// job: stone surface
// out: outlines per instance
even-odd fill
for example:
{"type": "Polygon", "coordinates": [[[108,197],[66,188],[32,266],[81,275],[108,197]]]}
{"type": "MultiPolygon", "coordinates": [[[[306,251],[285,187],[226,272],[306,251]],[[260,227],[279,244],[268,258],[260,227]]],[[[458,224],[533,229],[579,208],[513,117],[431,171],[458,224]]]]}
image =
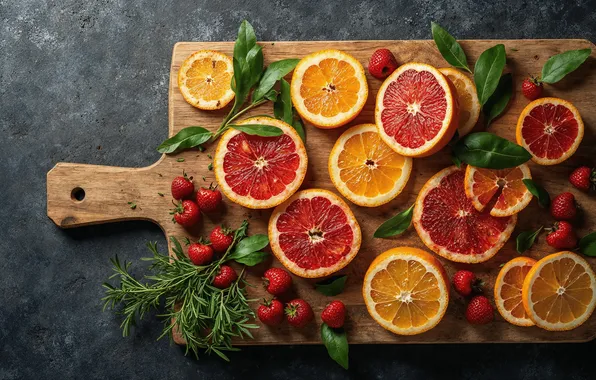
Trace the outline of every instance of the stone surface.
{"type": "Polygon", "coordinates": [[[90,227],[66,231],[58,229],[45,215],[45,173],[58,161],[144,167],[159,158],[155,148],[167,134],[167,88],[171,50],[175,42],[185,40],[233,40],[241,19],[250,19],[261,40],[410,39],[430,39],[430,21],[434,19],[460,38],[585,38],[596,41],[596,17],[594,1],[494,1],[432,1],[428,0],[371,2],[357,1],[302,2],[292,1],[154,1],[110,0],[80,1],[0,0],[0,193],[2,197],[0,217],[0,379],[69,379],[194,378],[211,379],[234,378],[429,378],[434,376],[464,378],[595,378],[594,364],[587,360],[596,343],[564,345],[391,346],[351,346],[351,371],[345,372],[330,360],[323,347],[249,347],[231,355],[231,365],[215,357],[185,358],[182,349],[163,340],[156,342],[162,323],[149,317],[128,338],[121,338],[119,319],[109,312],[102,313],[102,283],[110,273],[109,258],[117,254],[123,259],[135,260],[148,254],[144,245],[149,239],[165,244],[160,229],[145,222],[90,227]]]}

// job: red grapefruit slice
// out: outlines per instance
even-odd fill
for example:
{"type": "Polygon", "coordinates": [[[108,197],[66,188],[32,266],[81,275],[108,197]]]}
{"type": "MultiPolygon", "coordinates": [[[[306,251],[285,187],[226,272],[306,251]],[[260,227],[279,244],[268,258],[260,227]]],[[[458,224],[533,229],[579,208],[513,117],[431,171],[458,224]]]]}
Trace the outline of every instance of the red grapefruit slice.
{"type": "Polygon", "coordinates": [[[483,262],[493,257],[509,238],[515,226],[517,219],[516,215],[505,217],[495,217],[490,215],[490,209],[486,208],[483,212],[479,212],[465,194],[464,185],[465,170],[452,166],[441,171],[428,180],[420,192],[415,203],[413,215],[413,223],[418,234],[426,246],[441,256],[452,261],[468,263],[478,263],[483,262]]]}
{"type": "Polygon", "coordinates": [[[309,189],[297,193],[284,203],[275,208],[270,219],[268,229],[270,245],[274,254],[287,269],[300,277],[313,278],[327,276],[343,268],[353,259],[359,250],[361,242],[361,231],[355,216],[344,201],[332,192],[321,189],[309,189]]]}

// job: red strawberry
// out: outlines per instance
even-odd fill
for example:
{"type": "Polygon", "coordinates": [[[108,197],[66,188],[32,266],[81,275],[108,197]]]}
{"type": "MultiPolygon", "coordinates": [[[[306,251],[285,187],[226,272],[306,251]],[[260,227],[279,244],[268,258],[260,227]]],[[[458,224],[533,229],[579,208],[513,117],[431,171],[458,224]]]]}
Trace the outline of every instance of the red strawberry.
{"type": "Polygon", "coordinates": [[[537,78],[529,77],[524,80],[522,84],[522,92],[527,99],[532,100],[538,99],[542,95],[543,86],[541,82],[537,78]]]}
{"type": "Polygon", "coordinates": [[[329,303],[323,311],[321,315],[322,321],[332,328],[339,328],[343,327],[345,319],[346,313],[346,309],[344,304],[340,301],[336,300],[329,303]]]}
{"type": "Polygon", "coordinates": [[[304,327],[314,318],[314,314],[311,307],[307,302],[302,299],[295,299],[289,302],[288,302],[285,309],[285,313],[289,324],[295,327],[304,327]]]}
{"type": "Polygon", "coordinates": [[[460,295],[465,296],[469,296],[474,291],[480,293],[481,291],[482,281],[476,278],[476,276],[473,272],[466,270],[460,270],[454,274],[452,281],[453,285],[455,289],[460,295]]]}
{"type": "Polygon", "coordinates": [[[198,223],[201,217],[200,210],[198,206],[192,201],[188,200],[184,200],[177,204],[175,204],[176,208],[170,214],[174,214],[173,221],[185,227],[190,227],[198,223]]]}
{"type": "Polygon", "coordinates": [[[573,194],[568,192],[564,192],[555,197],[552,201],[550,207],[551,216],[557,220],[570,220],[574,219],[577,214],[577,205],[573,194]]]}
{"type": "Polygon", "coordinates": [[[201,242],[189,244],[188,253],[188,257],[195,265],[200,266],[205,265],[211,262],[213,258],[214,253],[212,247],[200,241],[201,242]]]}
{"type": "Polygon", "coordinates": [[[565,221],[560,221],[555,223],[551,231],[546,238],[547,243],[551,246],[558,249],[574,249],[577,245],[577,237],[574,231],[572,226],[569,222],[565,221]]]}
{"type": "Polygon", "coordinates": [[[173,179],[171,186],[171,193],[174,199],[180,200],[190,197],[194,191],[194,185],[192,181],[193,177],[188,177],[184,171],[183,176],[179,176],[173,179]]]}
{"type": "Polygon", "coordinates": [[[582,166],[574,170],[569,177],[569,180],[572,185],[581,190],[588,191],[591,189],[589,188],[596,189],[596,169],[592,169],[586,166],[582,166]]]}
{"type": "Polygon", "coordinates": [[[233,235],[231,230],[225,227],[217,226],[212,231],[210,235],[210,239],[212,247],[216,253],[222,253],[227,251],[228,247],[232,244],[233,240],[233,235]]]}
{"type": "Polygon", "coordinates": [[[218,288],[223,289],[228,288],[238,278],[237,274],[233,268],[227,265],[222,265],[219,270],[218,274],[213,278],[213,285],[218,288]]]}
{"type": "Polygon", "coordinates": [[[471,324],[486,324],[492,321],[494,317],[494,313],[493,308],[490,302],[487,297],[483,296],[474,296],[470,301],[467,307],[465,315],[467,320],[471,324]]]}
{"type": "Polygon", "coordinates": [[[280,295],[286,292],[291,288],[292,282],[292,278],[288,272],[283,269],[279,268],[270,268],[264,273],[263,278],[264,285],[269,293],[273,295],[280,295]]]}
{"type": "Polygon", "coordinates": [[[210,184],[209,188],[202,187],[197,191],[196,195],[196,199],[197,203],[202,211],[206,213],[212,212],[216,210],[222,200],[221,192],[211,185],[210,184]]]}
{"type": "Polygon", "coordinates": [[[264,303],[259,306],[257,312],[258,317],[264,324],[272,326],[278,325],[282,322],[284,315],[284,308],[282,303],[276,299],[272,299],[271,301],[264,300],[264,303]]]}
{"type": "Polygon", "coordinates": [[[369,61],[368,69],[370,74],[374,77],[381,80],[389,76],[399,66],[395,57],[390,50],[386,49],[377,49],[372,55],[369,61]]]}

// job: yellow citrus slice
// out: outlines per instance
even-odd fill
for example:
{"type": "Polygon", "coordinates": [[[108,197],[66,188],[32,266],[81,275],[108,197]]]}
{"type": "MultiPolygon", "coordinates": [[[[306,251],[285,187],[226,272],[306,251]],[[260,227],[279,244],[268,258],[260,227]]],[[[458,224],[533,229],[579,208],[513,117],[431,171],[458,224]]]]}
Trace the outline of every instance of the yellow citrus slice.
{"type": "Polygon", "coordinates": [[[222,192],[232,201],[243,206],[254,209],[272,208],[283,202],[296,192],[302,183],[306,174],[308,158],[301,138],[291,126],[279,120],[267,117],[254,117],[241,121],[236,124],[259,124],[273,126],[281,129],[283,134],[279,136],[273,136],[267,137],[247,134],[235,129],[230,129],[220,138],[214,157],[213,168],[216,179],[222,192]]]}
{"type": "Polygon", "coordinates": [[[345,197],[357,205],[368,207],[375,207],[387,203],[396,197],[402,190],[409,178],[412,166],[412,159],[398,154],[388,147],[380,138],[375,124],[363,124],[352,127],[342,134],[336,142],[329,156],[328,168],[331,179],[338,191],[345,197]]]}
{"type": "Polygon", "coordinates": [[[339,127],[351,121],[360,113],[366,102],[368,95],[368,85],[362,64],[352,56],[342,51],[336,50],[322,50],[303,57],[295,68],[291,83],[291,100],[301,117],[318,127],[326,129],[339,127]]]}
{"type": "Polygon", "coordinates": [[[527,257],[516,257],[505,264],[501,269],[497,277],[494,289],[494,293],[495,303],[500,314],[508,322],[518,326],[530,326],[535,325],[528,316],[523,306],[522,299],[522,288],[525,277],[536,262],[535,260],[527,257]]]}
{"type": "Polygon", "coordinates": [[[178,87],[184,98],[188,103],[197,108],[205,110],[211,110],[220,109],[226,106],[234,97],[234,93],[231,87],[231,80],[233,76],[233,63],[231,58],[224,54],[216,51],[206,50],[202,50],[194,53],[184,60],[180,67],[178,74],[178,87]]]}
{"type": "Polygon", "coordinates": [[[524,281],[522,291],[522,301],[527,314],[537,326],[550,331],[564,331],[573,329],[584,323],[590,316],[596,306],[596,276],[589,263],[577,254],[568,251],[564,251],[546,256],[537,262],[528,273],[524,281]]]}
{"type": "Polygon", "coordinates": [[[496,197],[496,201],[490,210],[490,215],[498,217],[510,216],[519,212],[525,208],[531,201],[533,196],[522,181],[525,179],[531,179],[531,174],[528,165],[523,164],[513,168],[498,170],[478,168],[468,165],[466,169],[464,184],[466,195],[478,211],[483,211],[486,206],[496,197]]]}
{"type": "Polygon", "coordinates": [[[522,146],[531,153],[535,162],[541,165],[553,165],[561,163],[573,155],[582,141],[584,133],[584,124],[577,108],[569,102],[562,99],[552,98],[541,98],[533,101],[526,106],[519,117],[516,130],[516,139],[518,144],[522,146]]]}
{"type": "Polygon", "coordinates": [[[459,117],[458,132],[460,137],[466,135],[473,129],[477,122],[479,117],[481,108],[478,98],[475,84],[471,78],[460,70],[453,68],[442,68],[438,70],[449,79],[455,87],[456,89],[459,106],[459,117]]]}
{"type": "Polygon", "coordinates": [[[369,313],[374,320],[387,330],[400,335],[414,335],[430,330],[440,322],[446,311],[449,300],[449,281],[442,265],[432,254],[416,248],[408,247],[399,247],[388,250],[377,257],[370,265],[365,275],[363,283],[363,297],[369,313]]]}

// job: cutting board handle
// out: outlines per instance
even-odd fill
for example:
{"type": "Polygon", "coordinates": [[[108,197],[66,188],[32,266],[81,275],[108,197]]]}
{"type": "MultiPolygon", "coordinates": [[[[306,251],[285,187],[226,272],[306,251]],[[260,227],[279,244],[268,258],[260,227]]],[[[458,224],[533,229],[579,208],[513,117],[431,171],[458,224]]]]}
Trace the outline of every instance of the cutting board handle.
{"type": "Polygon", "coordinates": [[[170,202],[168,181],[159,174],[155,167],[161,160],[153,165],[143,168],[128,168],[68,163],[59,163],[47,173],[47,213],[50,219],[57,225],[63,228],[68,228],[96,224],[129,220],[148,220],[158,223],[152,216],[164,214],[164,218],[168,218],[167,211],[172,206],[170,202]],[[163,197],[158,194],[160,191],[164,193],[163,197]]]}

